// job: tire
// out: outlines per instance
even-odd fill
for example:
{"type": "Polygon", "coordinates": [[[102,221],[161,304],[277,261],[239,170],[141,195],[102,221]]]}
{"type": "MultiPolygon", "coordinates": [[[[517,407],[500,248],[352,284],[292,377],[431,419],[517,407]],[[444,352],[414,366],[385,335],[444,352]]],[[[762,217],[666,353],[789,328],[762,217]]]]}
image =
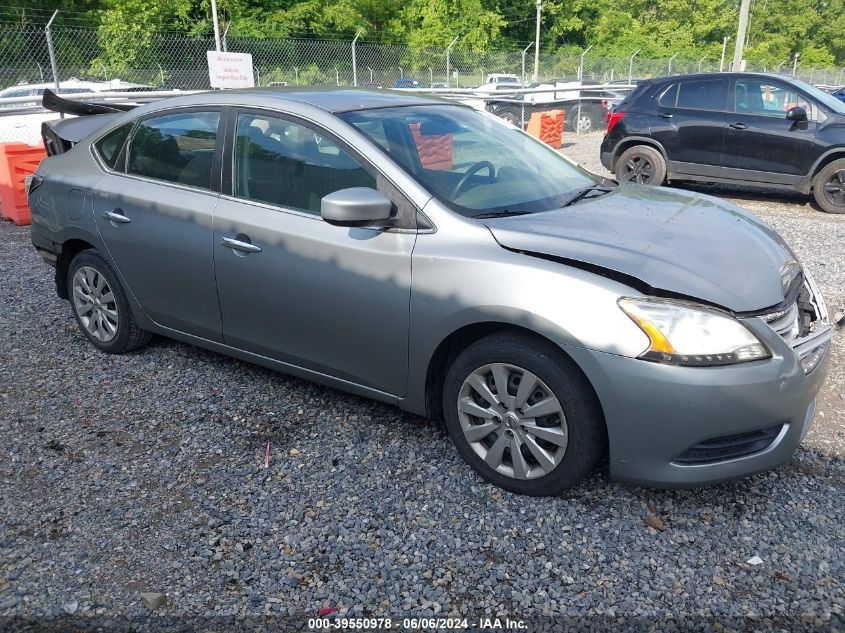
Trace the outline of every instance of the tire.
{"type": "Polygon", "coordinates": [[[639,184],[662,185],[666,177],[666,163],[661,153],[655,148],[645,145],[637,145],[628,148],[619,156],[616,162],[616,179],[620,182],[631,182],[639,184]]]}
{"type": "Polygon", "coordinates": [[[508,111],[506,111],[499,115],[502,119],[518,128],[522,127],[519,116],[515,113],[508,111]]]}
{"type": "Polygon", "coordinates": [[[531,336],[494,334],[475,342],[457,356],[448,370],[443,386],[443,414],[448,432],[462,458],[487,481],[514,493],[535,496],[555,495],[575,485],[593,470],[605,451],[606,432],[599,404],[590,385],[573,361],[552,345],[531,336]],[[526,396],[518,390],[523,378],[539,380],[530,390],[524,404],[519,401],[526,396]],[[507,383],[508,403],[501,403],[496,377],[507,383]],[[514,452],[510,445],[519,446],[519,453],[514,452]],[[486,388],[487,399],[480,395],[486,388]],[[544,413],[556,409],[560,412],[544,413]]]}
{"type": "Polygon", "coordinates": [[[96,348],[103,352],[111,354],[122,354],[140,347],[148,342],[152,335],[138,326],[124,290],[113,268],[107,260],[94,250],[85,250],[76,255],[69,266],[67,280],[72,311],[81,331],[96,348]]]}
{"type": "Polygon", "coordinates": [[[813,180],[813,195],[816,202],[822,211],[829,213],[840,214],[845,213],[845,159],[838,159],[830,163],[817,173],[813,180]]]}

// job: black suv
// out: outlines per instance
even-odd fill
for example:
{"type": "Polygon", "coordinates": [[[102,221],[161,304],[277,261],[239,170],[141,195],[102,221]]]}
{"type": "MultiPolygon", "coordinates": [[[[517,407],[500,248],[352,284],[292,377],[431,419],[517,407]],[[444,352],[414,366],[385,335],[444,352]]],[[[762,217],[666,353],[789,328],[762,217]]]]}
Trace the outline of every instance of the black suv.
{"type": "Polygon", "coordinates": [[[802,81],[779,75],[755,73],[710,73],[652,79],[642,83],[609,115],[607,131],[601,146],[601,161],[619,180],[660,185],[666,180],[687,180],[769,186],[811,193],[822,210],[832,213],[845,213],[845,103],[802,81]]]}

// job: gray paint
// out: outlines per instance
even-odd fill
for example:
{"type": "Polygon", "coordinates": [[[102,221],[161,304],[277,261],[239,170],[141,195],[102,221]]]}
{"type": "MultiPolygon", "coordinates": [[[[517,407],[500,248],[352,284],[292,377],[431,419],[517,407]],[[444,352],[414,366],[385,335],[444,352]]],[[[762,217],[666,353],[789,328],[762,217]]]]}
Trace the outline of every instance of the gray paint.
{"type": "Polygon", "coordinates": [[[551,213],[480,222],[454,214],[391,160],[384,150],[332,114],[350,109],[428,103],[428,97],[380,91],[272,91],[263,89],[193,95],[152,103],[113,118],[107,126],[65,154],[43,161],[37,172],[46,179],[32,196],[33,243],[59,252],[67,239],[83,239],[113,259],[142,328],[392,404],[419,414],[437,414],[426,409],[426,379],[435,350],[452,332],[481,323],[520,326],[552,340],[574,359],[595,388],[605,414],[611,445],[611,472],[615,477],[652,483],[686,484],[723,479],[770,467],[787,459],[800,439],[800,428],[823,377],[821,368],[805,379],[793,351],[757,319],[748,320],[775,352],[773,359],[733,367],[703,370],[665,366],[635,359],[647,347],[647,336],[616,306],[620,296],[641,296],[642,292],[608,276],[607,269],[616,269],[647,284],[737,310],[760,310],[781,301],[779,269],[792,252],[766,225],[735,206],[707,197],[660,189],[622,190],[551,213]],[[381,194],[389,198],[403,222],[401,230],[331,226],[313,214],[235,199],[227,195],[107,172],[90,151],[92,139],[127,120],[160,111],[196,105],[268,109],[332,132],[369,161],[381,194]],[[672,450],[723,429],[736,430],[784,419],[791,426],[771,452],[735,462],[717,464],[696,472],[671,465],[672,450]],[[81,190],[91,203],[77,220],[64,213],[69,189],[81,190]],[[237,252],[221,244],[223,237],[258,245],[260,252],[237,252]],[[593,264],[593,271],[524,253],[520,250],[593,264]],[[131,223],[114,225],[101,214],[118,206],[131,223]],[[427,218],[417,231],[415,217],[427,218]]]}
{"type": "Polygon", "coordinates": [[[784,299],[779,276],[770,274],[792,258],[788,248],[776,234],[759,220],[731,204],[711,197],[656,187],[621,186],[611,193],[561,210],[485,221],[500,244],[515,250],[545,254],[592,264],[633,276],[654,288],[689,296],[739,312],[751,311],[778,304],[784,299]],[[743,273],[726,275],[725,265],[743,273]]]}

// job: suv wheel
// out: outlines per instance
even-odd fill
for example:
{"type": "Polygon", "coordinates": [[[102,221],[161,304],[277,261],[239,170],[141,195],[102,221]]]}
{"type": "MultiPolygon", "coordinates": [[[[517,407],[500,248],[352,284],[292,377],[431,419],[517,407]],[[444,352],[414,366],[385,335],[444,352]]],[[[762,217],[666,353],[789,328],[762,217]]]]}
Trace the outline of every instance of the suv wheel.
{"type": "Polygon", "coordinates": [[[127,352],[143,345],[150,340],[151,334],[139,328],[129,305],[126,294],[110,264],[94,250],[85,250],[76,255],[70,265],[68,272],[68,285],[73,313],[82,332],[95,347],[106,353],[119,354],[127,352]]]}
{"type": "Polygon", "coordinates": [[[640,184],[661,185],[666,178],[666,163],[659,151],[652,147],[644,145],[636,145],[625,150],[618,158],[616,164],[616,179],[620,182],[630,182],[640,184]]]}
{"type": "Polygon", "coordinates": [[[604,427],[598,403],[587,381],[571,360],[552,346],[531,337],[495,334],[472,344],[455,359],[448,371],[443,390],[443,411],[448,432],[463,459],[485,479],[509,491],[534,496],[553,495],[573,486],[593,470],[603,452],[605,438],[604,427]]]}
{"type": "Polygon", "coordinates": [[[841,214],[845,213],[845,159],[838,159],[825,166],[813,179],[813,192],[815,200],[820,208],[825,212],[841,214]]]}

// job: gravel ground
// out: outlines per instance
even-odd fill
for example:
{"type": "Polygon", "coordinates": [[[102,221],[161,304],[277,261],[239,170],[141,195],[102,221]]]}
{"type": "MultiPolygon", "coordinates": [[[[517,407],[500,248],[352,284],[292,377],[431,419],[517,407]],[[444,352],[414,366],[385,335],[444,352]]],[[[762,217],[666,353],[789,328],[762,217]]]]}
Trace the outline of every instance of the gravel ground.
{"type": "MultiPolygon", "coordinates": [[[[568,496],[544,499],[516,497],[482,482],[463,465],[440,426],[385,406],[160,338],[134,354],[117,357],[97,353],[77,330],[68,305],[55,297],[51,271],[30,248],[28,229],[0,222],[0,463],[0,616],[0,629],[57,618],[82,626],[194,629],[222,630],[244,617],[292,631],[323,607],[339,609],[336,615],[369,616],[448,615],[472,618],[499,615],[530,620],[535,628],[563,621],[598,629],[623,622],[647,628],[656,620],[675,622],[676,628],[713,630],[713,617],[737,630],[845,628],[845,462],[843,458],[843,343],[840,335],[817,424],[792,461],[775,472],[695,491],[658,491],[611,483],[602,469],[568,496]],[[152,611],[141,601],[143,591],[166,594],[166,603],[152,611]],[[264,469],[266,443],[270,442],[270,464],[264,469]]],[[[741,201],[780,229],[818,278],[831,306],[845,304],[845,219],[822,215],[799,197],[706,189],[741,201]]],[[[595,168],[598,136],[578,137],[565,152],[595,168]]]]}

